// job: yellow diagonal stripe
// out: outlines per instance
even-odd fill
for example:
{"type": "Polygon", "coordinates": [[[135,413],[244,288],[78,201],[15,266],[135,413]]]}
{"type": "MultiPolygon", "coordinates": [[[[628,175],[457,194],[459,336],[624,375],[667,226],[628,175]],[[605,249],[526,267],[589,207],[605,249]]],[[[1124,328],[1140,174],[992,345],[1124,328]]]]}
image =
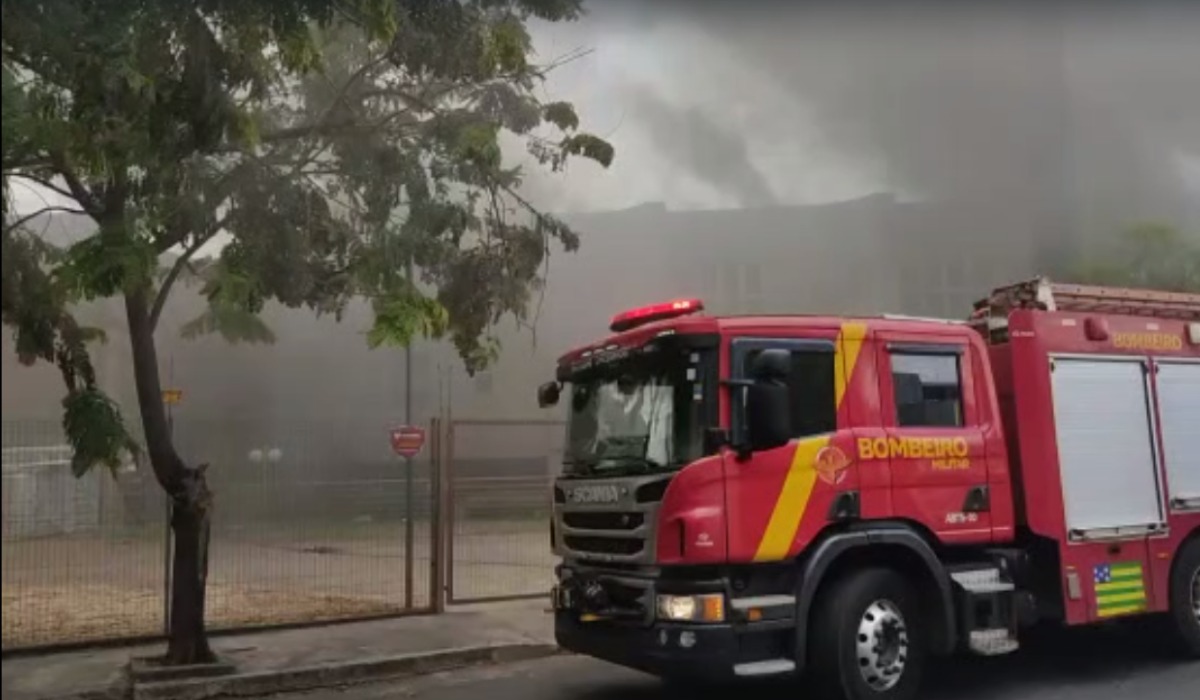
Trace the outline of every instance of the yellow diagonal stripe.
{"type": "MultiPolygon", "coordinates": [[[[817,479],[817,473],[814,467],[816,454],[829,443],[829,435],[800,441],[797,445],[782,488],[772,511],[771,517],[756,552],[755,561],[777,561],[785,558],[789,552],[805,513],[817,479]]],[[[841,406],[858,360],[867,331],[866,323],[844,323],[835,342],[835,399],[837,409],[841,406]]]]}
{"type": "Polygon", "coordinates": [[[851,379],[867,332],[867,326],[863,323],[845,323],[842,328],[837,339],[836,347],[837,355],[835,359],[835,396],[836,406],[840,408],[851,379]]]}
{"type": "Polygon", "coordinates": [[[812,466],[817,453],[829,443],[829,436],[824,436],[801,441],[797,446],[782,489],[763,537],[756,552],[755,561],[777,561],[787,556],[817,479],[817,472],[812,466]]]}

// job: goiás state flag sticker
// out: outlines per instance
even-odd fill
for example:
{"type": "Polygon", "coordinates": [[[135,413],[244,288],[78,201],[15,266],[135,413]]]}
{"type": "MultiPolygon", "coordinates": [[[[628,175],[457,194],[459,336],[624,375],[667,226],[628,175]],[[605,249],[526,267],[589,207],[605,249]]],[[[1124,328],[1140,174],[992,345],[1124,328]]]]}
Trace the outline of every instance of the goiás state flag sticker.
{"type": "Polygon", "coordinates": [[[1147,602],[1143,566],[1138,562],[1103,564],[1094,567],[1094,583],[1098,618],[1106,618],[1143,612],[1147,609],[1147,602]]]}

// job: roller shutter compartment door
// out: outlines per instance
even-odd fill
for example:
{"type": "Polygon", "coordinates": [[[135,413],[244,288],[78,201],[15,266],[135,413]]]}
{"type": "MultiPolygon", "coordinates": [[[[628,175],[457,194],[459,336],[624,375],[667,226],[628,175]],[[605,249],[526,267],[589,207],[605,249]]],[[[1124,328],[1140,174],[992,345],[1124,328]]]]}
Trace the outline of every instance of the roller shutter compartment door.
{"type": "Polygon", "coordinates": [[[1162,526],[1164,517],[1154,441],[1154,418],[1150,407],[1148,377],[1145,363],[1139,359],[1096,360],[1058,357],[1053,360],[1052,385],[1058,449],[1068,532],[1078,537],[1100,530],[1130,530],[1162,526]]]}
{"type": "Polygon", "coordinates": [[[1164,361],[1159,364],[1156,380],[1163,441],[1163,456],[1166,468],[1168,493],[1174,508],[1200,509],[1200,362],[1164,361]]]}

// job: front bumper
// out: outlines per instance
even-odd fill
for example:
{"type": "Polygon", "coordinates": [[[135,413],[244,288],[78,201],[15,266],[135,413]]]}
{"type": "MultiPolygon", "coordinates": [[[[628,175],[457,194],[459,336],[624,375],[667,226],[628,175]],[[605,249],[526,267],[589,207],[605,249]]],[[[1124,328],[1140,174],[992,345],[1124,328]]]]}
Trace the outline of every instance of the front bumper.
{"type": "Polygon", "coordinates": [[[576,614],[568,611],[555,611],[555,634],[558,645],[566,650],[662,677],[685,677],[695,679],[730,680],[734,677],[733,668],[741,654],[738,635],[731,625],[685,625],[661,623],[644,626],[601,620],[583,623],[576,614]],[[691,645],[685,648],[680,639],[685,632],[694,636],[691,645]]]}
{"type": "MultiPolygon", "coordinates": [[[[554,589],[552,596],[555,612],[555,634],[558,645],[566,650],[662,677],[682,677],[695,680],[725,681],[737,678],[737,665],[788,657],[794,635],[794,621],[790,619],[752,622],[739,618],[726,606],[730,619],[724,623],[683,623],[656,619],[653,602],[660,587],[673,594],[710,593],[729,590],[725,581],[690,582],[675,580],[668,583],[656,578],[630,578],[628,574],[609,574],[590,572],[583,574],[589,582],[606,591],[600,610],[588,605],[572,583],[554,589]]],[[[560,581],[570,581],[579,572],[571,572],[565,577],[560,569],[560,581]]]]}

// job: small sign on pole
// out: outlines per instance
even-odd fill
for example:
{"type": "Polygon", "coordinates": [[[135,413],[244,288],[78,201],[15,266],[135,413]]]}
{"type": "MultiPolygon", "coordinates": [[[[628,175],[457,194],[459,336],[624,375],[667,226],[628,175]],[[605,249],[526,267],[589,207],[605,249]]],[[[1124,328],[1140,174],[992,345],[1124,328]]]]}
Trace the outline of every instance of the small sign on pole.
{"type": "Polygon", "coordinates": [[[420,426],[407,425],[394,428],[390,431],[390,441],[393,451],[399,456],[410,459],[418,455],[422,450],[426,437],[425,429],[420,426]]]}
{"type": "Polygon", "coordinates": [[[176,405],[182,402],[183,398],[183,390],[179,389],[172,388],[162,390],[162,396],[164,404],[169,405],[176,405]]]}

